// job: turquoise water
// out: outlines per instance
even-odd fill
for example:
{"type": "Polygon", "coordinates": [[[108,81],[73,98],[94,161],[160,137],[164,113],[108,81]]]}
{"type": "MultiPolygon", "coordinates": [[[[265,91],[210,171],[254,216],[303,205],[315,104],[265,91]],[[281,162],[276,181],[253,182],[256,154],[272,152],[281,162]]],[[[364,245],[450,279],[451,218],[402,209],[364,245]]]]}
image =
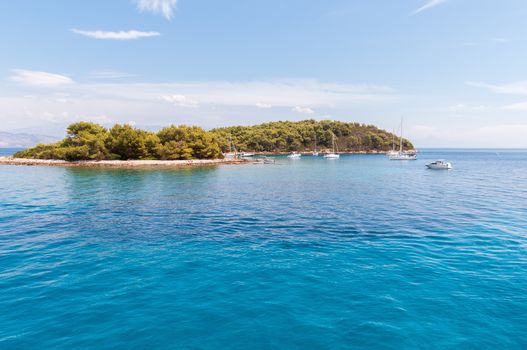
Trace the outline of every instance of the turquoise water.
{"type": "Polygon", "coordinates": [[[279,158],[276,165],[239,165],[177,170],[106,170],[0,166],[0,349],[346,349],[445,349],[521,349],[527,346],[527,151],[427,151],[415,162],[389,162],[384,156],[366,155],[344,156],[339,160],[279,158]],[[425,162],[442,157],[454,162],[454,171],[426,171],[425,162]]]}

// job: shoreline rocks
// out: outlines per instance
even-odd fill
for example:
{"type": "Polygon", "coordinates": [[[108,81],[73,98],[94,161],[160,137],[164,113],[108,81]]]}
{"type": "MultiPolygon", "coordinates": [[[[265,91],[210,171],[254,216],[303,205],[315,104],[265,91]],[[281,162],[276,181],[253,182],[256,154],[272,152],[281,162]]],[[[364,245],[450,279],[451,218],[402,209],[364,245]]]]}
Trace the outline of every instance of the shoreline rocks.
{"type": "Polygon", "coordinates": [[[0,157],[0,165],[36,166],[51,166],[74,167],[88,167],[95,168],[100,167],[113,168],[160,167],[158,168],[167,167],[203,166],[226,164],[244,164],[251,163],[251,161],[246,159],[208,159],[186,160],[99,160],[101,161],[93,160],[73,161],[38,159],[32,159],[8,157],[0,157]]]}

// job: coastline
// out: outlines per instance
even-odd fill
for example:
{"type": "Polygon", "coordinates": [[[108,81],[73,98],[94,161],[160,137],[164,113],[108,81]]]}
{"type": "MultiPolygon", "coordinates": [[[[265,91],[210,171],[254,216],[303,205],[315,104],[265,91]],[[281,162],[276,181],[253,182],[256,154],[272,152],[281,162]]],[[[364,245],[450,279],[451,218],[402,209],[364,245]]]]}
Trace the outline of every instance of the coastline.
{"type": "Polygon", "coordinates": [[[54,166],[65,167],[116,168],[160,167],[176,167],[199,166],[205,166],[227,164],[248,164],[257,162],[246,159],[206,159],[184,160],[99,160],[68,161],[62,160],[20,158],[16,158],[9,156],[2,156],[0,159],[0,165],[31,166],[54,166]]]}

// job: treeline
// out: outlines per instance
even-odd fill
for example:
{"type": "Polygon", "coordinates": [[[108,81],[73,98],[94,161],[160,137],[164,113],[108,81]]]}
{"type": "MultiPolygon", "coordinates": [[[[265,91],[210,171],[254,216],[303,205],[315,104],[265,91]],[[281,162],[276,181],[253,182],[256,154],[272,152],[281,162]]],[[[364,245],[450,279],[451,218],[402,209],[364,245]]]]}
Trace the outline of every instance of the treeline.
{"type": "Polygon", "coordinates": [[[151,159],[174,160],[199,159],[211,159],[223,157],[218,143],[215,139],[215,135],[195,126],[169,126],[157,132],[144,131],[128,125],[117,124],[109,129],[95,123],[79,122],[70,125],[67,129],[67,137],[59,142],[51,144],[42,144],[24,151],[16,153],[14,157],[45,159],[61,159],[70,161],[79,160],[146,160],[151,159]]]}
{"type": "MultiPolygon", "coordinates": [[[[239,126],[219,128],[207,131],[195,126],[169,126],[157,132],[145,131],[129,125],[117,124],[108,129],[98,124],[87,122],[72,123],[67,129],[67,137],[54,144],[43,144],[15,154],[16,157],[26,158],[76,160],[146,160],[151,159],[174,160],[223,158],[222,152],[229,152],[233,146],[239,151],[268,152],[310,151],[314,149],[316,136],[317,148],[321,152],[332,147],[332,135],[336,135],[339,151],[386,151],[392,148],[393,134],[371,125],[326,120],[322,121],[307,120],[297,122],[283,121],[266,123],[253,126],[239,126]]],[[[405,139],[403,143],[404,149],[413,149],[411,142],[405,139]]],[[[396,144],[399,140],[395,136],[396,144]]]]}
{"type": "MultiPolygon", "coordinates": [[[[387,151],[391,149],[394,135],[371,125],[356,123],[350,123],[328,120],[319,121],[311,120],[306,120],[297,122],[285,121],[272,122],[251,126],[239,126],[219,128],[210,131],[215,135],[223,152],[229,151],[231,140],[238,151],[269,152],[312,151],[316,141],[318,150],[330,149],[332,145],[332,133],[336,136],[339,150],[352,152],[363,151],[387,151]]],[[[403,145],[404,150],[413,149],[412,143],[404,138],[403,145]]],[[[396,135],[395,140],[398,148],[399,139],[396,135]]]]}

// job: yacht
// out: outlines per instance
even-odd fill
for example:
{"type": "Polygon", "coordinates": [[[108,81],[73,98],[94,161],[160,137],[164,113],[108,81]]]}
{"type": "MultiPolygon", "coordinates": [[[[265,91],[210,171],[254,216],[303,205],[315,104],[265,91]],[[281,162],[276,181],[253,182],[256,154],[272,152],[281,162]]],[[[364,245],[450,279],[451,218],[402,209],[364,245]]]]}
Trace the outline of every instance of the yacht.
{"type": "Polygon", "coordinates": [[[238,154],[240,155],[240,157],[244,158],[248,157],[252,157],[256,154],[255,153],[247,152],[242,152],[238,154]]]}
{"type": "Polygon", "coordinates": [[[340,158],[340,155],[338,153],[338,146],[336,143],[336,137],[333,132],[332,135],[332,149],[333,147],[332,153],[326,154],[325,153],[324,158],[331,159],[336,159],[340,158]]]}
{"type": "Polygon", "coordinates": [[[452,164],[443,160],[437,160],[433,162],[426,165],[428,169],[439,170],[448,170],[452,169],[452,164]]]}

